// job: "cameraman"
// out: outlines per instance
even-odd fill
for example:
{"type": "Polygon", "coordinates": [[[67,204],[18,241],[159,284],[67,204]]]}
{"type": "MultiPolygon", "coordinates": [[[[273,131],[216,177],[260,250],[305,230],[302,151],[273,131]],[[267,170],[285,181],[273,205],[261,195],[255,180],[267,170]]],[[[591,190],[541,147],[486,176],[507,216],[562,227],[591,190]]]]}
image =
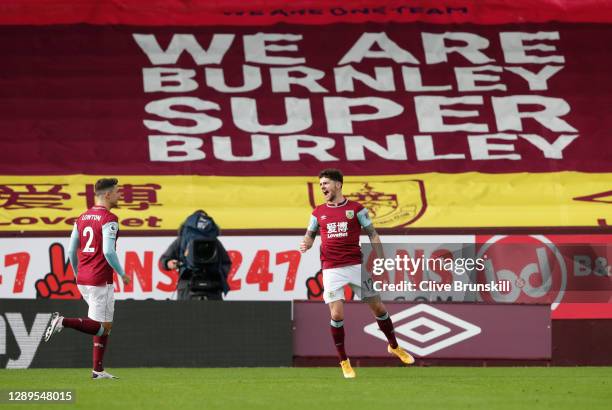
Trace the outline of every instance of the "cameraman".
{"type": "Polygon", "coordinates": [[[160,258],[161,265],[168,269],[179,269],[179,278],[177,286],[177,300],[222,300],[222,293],[226,295],[229,289],[227,282],[227,276],[231,267],[231,261],[224,247],[218,239],[219,229],[213,219],[202,210],[198,210],[188,217],[179,229],[178,236],[160,258]]]}

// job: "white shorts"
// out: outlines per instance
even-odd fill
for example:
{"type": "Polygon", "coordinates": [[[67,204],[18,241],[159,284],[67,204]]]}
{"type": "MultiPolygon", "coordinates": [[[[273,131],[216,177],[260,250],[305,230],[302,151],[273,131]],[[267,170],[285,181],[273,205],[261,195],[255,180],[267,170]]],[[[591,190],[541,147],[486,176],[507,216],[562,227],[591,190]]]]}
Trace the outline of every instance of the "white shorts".
{"type": "Polygon", "coordinates": [[[378,296],[378,292],[373,290],[371,280],[365,284],[362,283],[361,268],[361,264],[328,269],[323,269],[323,284],[324,292],[323,297],[326,304],[336,301],[345,299],[343,287],[348,284],[359,298],[362,299],[378,296]]]}
{"type": "Polygon", "coordinates": [[[82,285],[78,285],[79,290],[83,298],[87,303],[89,307],[88,312],[88,317],[93,320],[100,322],[112,322],[114,313],[114,284],[108,284],[100,286],[82,285]]]}

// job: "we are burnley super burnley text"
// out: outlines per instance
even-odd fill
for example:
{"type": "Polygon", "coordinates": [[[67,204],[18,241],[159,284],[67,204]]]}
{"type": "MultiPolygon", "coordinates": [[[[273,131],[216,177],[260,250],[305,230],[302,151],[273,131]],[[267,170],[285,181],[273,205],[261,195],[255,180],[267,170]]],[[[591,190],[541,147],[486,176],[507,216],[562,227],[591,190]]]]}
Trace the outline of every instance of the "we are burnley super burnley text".
{"type": "Polygon", "coordinates": [[[350,42],[331,37],[326,48],[316,47],[318,54],[312,54],[313,43],[319,44],[321,33],[243,33],[240,45],[238,35],[229,33],[173,34],[165,50],[156,34],[134,33],[133,38],[152,66],[142,68],[145,95],[164,93],[164,97],[146,103],[143,124],[152,133],[148,136],[150,162],[216,161],[229,162],[256,161],[300,162],[305,157],[323,162],[336,161],[363,161],[369,154],[386,161],[406,161],[413,150],[416,161],[449,160],[468,161],[519,160],[536,154],[538,159],[563,159],[566,151],[579,137],[579,131],[572,124],[570,103],[550,89],[565,68],[565,57],[558,48],[561,37],[559,31],[474,33],[466,32],[408,32],[420,38],[422,48],[410,49],[402,37],[381,31],[372,33],[355,31],[350,42]],[[228,85],[226,70],[242,64],[242,77],[238,85],[228,85]],[[453,134],[453,147],[440,143],[449,139],[439,134],[453,134]],[[247,156],[236,152],[251,152],[247,156]]]}

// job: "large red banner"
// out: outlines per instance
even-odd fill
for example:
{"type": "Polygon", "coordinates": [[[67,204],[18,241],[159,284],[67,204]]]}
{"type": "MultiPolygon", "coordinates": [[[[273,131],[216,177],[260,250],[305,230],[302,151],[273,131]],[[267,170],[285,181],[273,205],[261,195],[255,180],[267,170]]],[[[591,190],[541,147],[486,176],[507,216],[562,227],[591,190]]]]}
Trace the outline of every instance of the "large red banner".
{"type": "Polygon", "coordinates": [[[570,21],[575,22],[610,22],[612,18],[612,8],[607,0],[490,0],[422,0],[416,1],[394,0],[296,0],[289,2],[282,0],[261,0],[246,2],[231,0],[192,0],[187,2],[179,0],[132,0],[128,2],[116,0],[81,0],[77,2],[68,2],[60,0],[22,0],[1,5],[0,24],[74,24],[78,23],[99,24],[156,25],[267,25],[283,22],[302,24],[325,24],[341,22],[352,22],[361,23],[371,21],[383,22],[394,21],[407,22],[422,21],[434,23],[461,23],[496,24],[519,22],[570,21]]]}
{"type": "Polygon", "coordinates": [[[612,87],[608,67],[612,64],[607,41],[612,35],[609,25],[531,24],[495,26],[372,23],[312,26],[159,28],[155,27],[87,26],[2,27],[0,41],[3,63],[0,92],[2,139],[0,174],[190,174],[213,175],[309,175],[324,166],[341,166],[346,173],[359,175],[437,172],[553,172],[566,170],[604,173],[612,171],[609,110],[612,87]]]}

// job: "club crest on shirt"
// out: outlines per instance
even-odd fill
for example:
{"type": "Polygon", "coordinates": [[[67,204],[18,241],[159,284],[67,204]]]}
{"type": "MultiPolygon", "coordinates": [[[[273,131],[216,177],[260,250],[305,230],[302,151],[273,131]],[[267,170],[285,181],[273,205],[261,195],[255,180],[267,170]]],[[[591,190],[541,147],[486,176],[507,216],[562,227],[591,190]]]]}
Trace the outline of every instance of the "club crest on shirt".
{"type": "Polygon", "coordinates": [[[345,212],[347,219],[351,220],[354,216],[354,211],[352,210],[348,210],[345,212]]]}

